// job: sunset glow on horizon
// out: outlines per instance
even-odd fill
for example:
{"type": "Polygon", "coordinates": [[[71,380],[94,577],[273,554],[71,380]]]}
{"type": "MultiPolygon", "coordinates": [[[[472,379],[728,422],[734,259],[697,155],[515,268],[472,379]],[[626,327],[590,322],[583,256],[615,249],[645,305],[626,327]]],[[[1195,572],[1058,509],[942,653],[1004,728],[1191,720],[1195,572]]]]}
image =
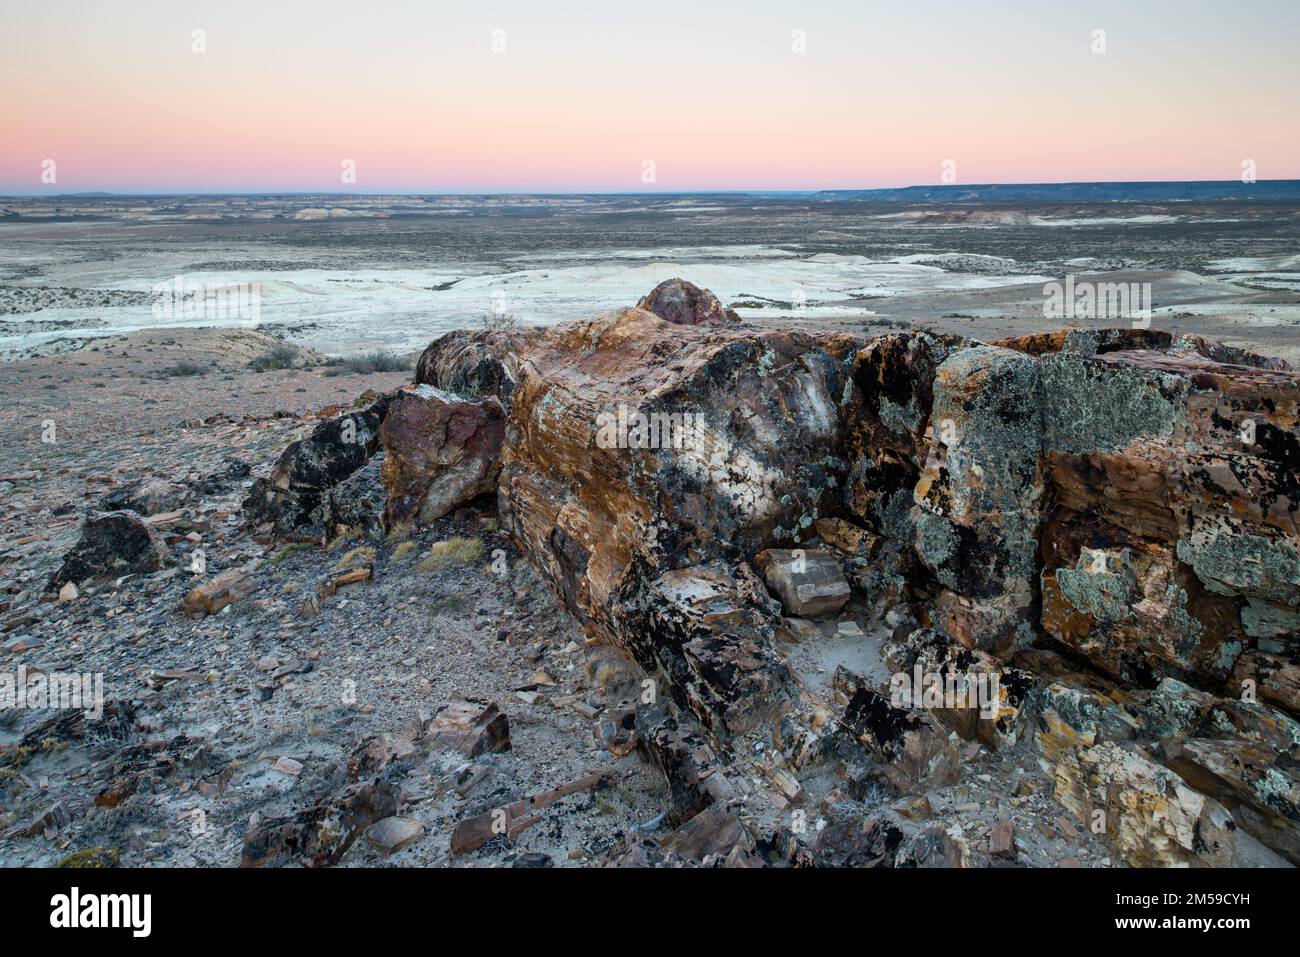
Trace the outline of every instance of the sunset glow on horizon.
{"type": "Polygon", "coordinates": [[[611,9],[609,4],[251,3],[236,0],[177,9],[162,0],[112,4],[54,0],[5,10],[0,45],[0,193],[137,192],[615,192],[863,188],[938,183],[949,159],[959,183],[1236,179],[1249,158],[1261,179],[1300,178],[1300,74],[1294,63],[1300,4],[1248,3],[1230,12],[1213,2],[1101,3],[1086,11],[1043,9],[1032,3],[762,3],[717,8],[677,2],[611,9]],[[50,159],[58,177],[42,181],[50,159]]]}

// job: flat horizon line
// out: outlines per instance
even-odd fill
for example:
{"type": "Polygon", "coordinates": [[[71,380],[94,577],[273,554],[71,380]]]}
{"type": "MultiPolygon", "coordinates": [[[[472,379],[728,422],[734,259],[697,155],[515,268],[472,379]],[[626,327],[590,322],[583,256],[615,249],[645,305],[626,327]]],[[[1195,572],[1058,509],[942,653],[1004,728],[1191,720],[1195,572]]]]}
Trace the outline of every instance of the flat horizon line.
{"type": "Polygon", "coordinates": [[[237,196],[258,197],[385,197],[389,196],[488,197],[681,196],[766,196],[781,195],[798,196],[825,193],[888,192],[935,189],[952,190],[1010,187],[1181,185],[1239,185],[1243,187],[1284,184],[1300,184],[1298,178],[1281,178],[1245,183],[1237,179],[1217,180],[1080,180],[1035,182],[921,183],[904,186],[885,186],[733,189],[709,188],[670,190],[541,190],[516,189],[484,190],[385,190],[376,191],[246,190],[121,191],[88,189],[71,192],[0,192],[1,199],[51,198],[167,198],[237,196]]]}

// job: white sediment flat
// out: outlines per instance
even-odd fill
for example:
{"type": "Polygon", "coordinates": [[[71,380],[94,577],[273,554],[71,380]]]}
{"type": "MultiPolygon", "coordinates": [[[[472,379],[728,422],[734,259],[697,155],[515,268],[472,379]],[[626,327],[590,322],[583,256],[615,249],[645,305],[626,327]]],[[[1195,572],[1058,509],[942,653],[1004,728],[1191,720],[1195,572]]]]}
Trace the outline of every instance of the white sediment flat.
{"type": "MultiPolygon", "coordinates": [[[[320,269],[181,273],[186,288],[255,283],[259,291],[258,322],[286,327],[295,340],[332,354],[379,346],[401,351],[423,348],[434,337],[453,329],[478,326],[483,315],[495,310],[513,314],[522,325],[544,325],[600,314],[622,305],[632,306],[661,280],[678,275],[711,290],[726,303],[743,302],[736,310],[744,317],[797,314],[807,318],[847,318],[871,315],[869,299],[912,292],[981,289],[1021,282],[1047,282],[1051,277],[1022,274],[970,275],[912,261],[939,258],[943,252],[876,260],[861,256],[827,254],[804,256],[795,251],[761,246],[711,247],[530,254],[530,261],[555,261],[556,266],[501,270],[481,264],[437,264],[415,269],[320,269]]],[[[57,324],[59,328],[5,336],[0,322],[0,350],[9,353],[60,338],[104,336],[154,327],[255,326],[250,318],[155,316],[148,304],[92,308],[56,306],[1,319],[57,324]]],[[[164,256],[150,256],[146,261],[98,272],[86,286],[146,292],[175,279],[164,256]]],[[[195,261],[192,251],[173,256],[176,266],[195,261]]]]}

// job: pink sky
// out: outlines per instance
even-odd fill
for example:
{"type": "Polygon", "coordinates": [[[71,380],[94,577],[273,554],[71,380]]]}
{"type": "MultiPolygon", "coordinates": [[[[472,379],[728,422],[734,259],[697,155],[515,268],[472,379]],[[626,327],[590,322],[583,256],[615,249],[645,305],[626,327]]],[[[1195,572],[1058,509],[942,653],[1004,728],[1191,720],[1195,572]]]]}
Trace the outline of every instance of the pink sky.
{"type": "Polygon", "coordinates": [[[1092,3],[1087,10],[1038,10],[1042,4],[925,2],[904,5],[831,2],[737,4],[729,11],[702,4],[510,3],[183,3],[148,0],[117,4],[51,0],[6,9],[0,41],[0,192],[142,191],[610,191],[870,187],[939,182],[943,160],[954,160],[958,183],[1238,178],[1243,160],[1254,159],[1260,179],[1300,178],[1300,79],[1291,45],[1300,33],[1300,3],[1246,3],[1227,12],[1215,2],[1092,3]],[[340,179],[344,159],[356,163],[356,184],[340,179]],[[56,183],[41,182],[43,161],[55,162],[56,183]],[[1105,53],[1092,52],[1096,29],[1105,30],[1105,53]],[[642,183],[645,160],[655,161],[655,182],[642,183]],[[505,52],[493,52],[494,29],[504,31],[505,52]],[[203,30],[206,52],[193,52],[195,29],[203,30]],[[804,31],[807,52],[796,52],[798,29],[804,31]]]}

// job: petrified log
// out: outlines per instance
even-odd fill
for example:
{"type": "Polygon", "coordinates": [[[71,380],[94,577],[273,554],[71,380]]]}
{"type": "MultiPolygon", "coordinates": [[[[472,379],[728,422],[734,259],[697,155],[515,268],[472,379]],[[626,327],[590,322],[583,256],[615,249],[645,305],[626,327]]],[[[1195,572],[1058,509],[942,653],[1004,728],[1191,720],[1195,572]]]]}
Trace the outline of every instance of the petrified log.
{"type": "Polygon", "coordinates": [[[382,540],[385,536],[384,519],[387,497],[381,478],[382,467],[388,456],[381,450],[365,465],[329,490],[322,498],[323,512],[322,517],[327,539],[332,540],[336,537],[358,535],[373,541],[382,540]]]}
{"type": "Polygon", "coordinates": [[[310,866],[335,865],[361,834],[375,822],[394,815],[399,805],[396,785],[380,779],[368,782],[351,784],[326,802],[293,814],[268,819],[248,830],[244,836],[240,867],[257,867],[269,864],[294,862],[310,866]]]}
{"type": "Polygon", "coordinates": [[[229,605],[251,594],[256,588],[256,581],[249,570],[242,568],[234,568],[221,573],[195,587],[182,599],[182,612],[188,615],[201,614],[216,614],[229,605]]]}
{"type": "MultiPolygon", "coordinates": [[[[670,690],[717,731],[733,721],[754,722],[780,702],[759,693],[785,684],[766,642],[776,615],[747,563],[764,546],[805,542],[818,515],[838,510],[846,463],[835,455],[845,436],[839,407],[859,340],[849,336],[814,337],[798,333],[673,325],[645,311],[630,309],[596,319],[514,337],[495,368],[512,369],[515,376],[499,491],[502,522],[553,584],[565,603],[591,630],[627,648],[645,667],[670,673],[670,690]],[[732,615],[708,612],[690,596],[698,593],[732,608],[732,615]]],[[[437,370],[439,386],[467,377],[456,356],[480,369],[485,358],[460,338],[436,343],[421,357],[420,370],[437,370]]]]}
{"type": "Polygon", "coordinates": [[[1188,787],[1177,775],[1136,751],[1128,751],[1115,744],[1100,744],[1092,748],[1071,750],[1057,765],[1055,796],[1084,825],[1108,836],[1126,862],[1136,866],[1225,866],[1231,863],[1236,843],[1235,827],[1228,811],[1220,803],[1188,787]]]}
{"type": "Polygon", "coordinates": [[[468,702],[453,702],[438,712],[429,726],[427,745],[430,750],[455,750],[470,759],[484,753],[502,752],[511,749],[508,717],[500,712],[495,703],[484,706],[468,702]]]}
{"type": "Polygon", "coordinates": [[[1043,358],[1045,467],[1055,504],[1044,518],[1043,625],[1048,632],[1117,677],[1148,684],[1170,673],[1212,685],[1228,678],[1239,655],[1262,637],[1295,654],[1294,614],[1300,601],[1300,410],[1300,376],[1293,372],[1214,362],[1197,354],[1118,351],[1092,357],[1063,353],[1043,358]]]}
{"type": "MultiPolygon", "coordinates": [[[[623,312],[547,330],[448,336],[426,349],[419,372],[437,385],[509,383],[510,412],[499,493],[503,522],[591,631],[625,646],[646,666],[666,669],[683,701],[700,672],[649,606],[653,583],[691,567],[704,593],[719,594],[718,575],[742,581],[762,548],[812,545],[829,522],[850,520],[869,537],[867,554],[854,560],[852,580],[868,597],[924,602],[924,614],[951,639],[1005,658],[1036,641],[1042,629],[1123,680],[1152,684],[1165,672],[1221,682],[1253,637],[1243,622],[1292,654],[1298,580],[1293,557],[1297,376],[1202,340],[1110,333],[996,347],[917,332],[863,342],[850,337],[669,324],[637,309],[623,312]],[[687,442],[653,441],[656,431],[640,427],[658,414],[671,432],[673,417],[695,416],[687,442]],[[1252,446],[1235,438],[1252,428],[1252,446]],[[1244,360],[1229,366],[1206,355],[1244,360]]],[[[760,605],[744,611],[760,650],[767,611],[760,605]]]]}
{"type": "MultiPolygon", "coordinates": [[[[1123,859],[1135,863],[1218,863],[1234,855],[1230,812],[1189,780],[1231,801],[1240,826],[1299,831],[1284,809],[1250,800],[1269,775],[1232,779],[1216,755],[1245,740],[1262,754],[1288,751],[1282,717],[1268,707],[1294,708],[1300,625],[1300,377],[1285,366],[1201,339],[1147,330],[1078,330],[983,344],[959,337],[907,332],[868,340],[836,333],[813,335],[712,322],[676,324],[640,308],[551,328],[449,335],[421,356],[416,380],[438,389],[498,398],[505,415],[498,498],[501,523],[592,636],[623,647],[709,732],[701,737],[665,716],[637,719],[641,744],[672,781],[679,822],[727,796],[724,755],[736,733],[769,729],[786,765],[758,767],[778,801],[800,793],[800,774],[820,764],[835,726],[850,734],[900,788],[952,780],[959,770],[946,726],[995,747],[1030,739],[1057,778],[1059,798],[1085,817],[1104,809],[1113,823],[1105,832],[1123,859]],[[1002,681],[992,718],[947,704],[899,709],[858,675],[844,676],[838,708],[814,697],[794,675],[775,636],[788,630],[769,589],[794,608],[798,582],[758,578],[762,553],[792,557],[796,548],[843,566],[858,612],[888,615],[890,664],[969,679],[997,673],[1002,681]],[[1172,735],[1185,744],[1168,758],[1185,778],[1151,761],[1157,739],[1172,735]],[[1263,703],[1231,701],[1248,681],[1263,703]]],[[[900,859],[935,858],[932,837],[917,832],[900,859]]],[[[966,861],[967,850],[953,844],[937,857],[966,861]]]]}
{"type": "Polygon", "coordinates": [[[882,760],[886,777],[904,793],[954,783],[960,775],[960,756],[948,739],[948,734],[923,709],[895,707],[889,699],[866,686],[840,666],[835,675],[836,690],[845,707],[840,728],[882,760]]]}

